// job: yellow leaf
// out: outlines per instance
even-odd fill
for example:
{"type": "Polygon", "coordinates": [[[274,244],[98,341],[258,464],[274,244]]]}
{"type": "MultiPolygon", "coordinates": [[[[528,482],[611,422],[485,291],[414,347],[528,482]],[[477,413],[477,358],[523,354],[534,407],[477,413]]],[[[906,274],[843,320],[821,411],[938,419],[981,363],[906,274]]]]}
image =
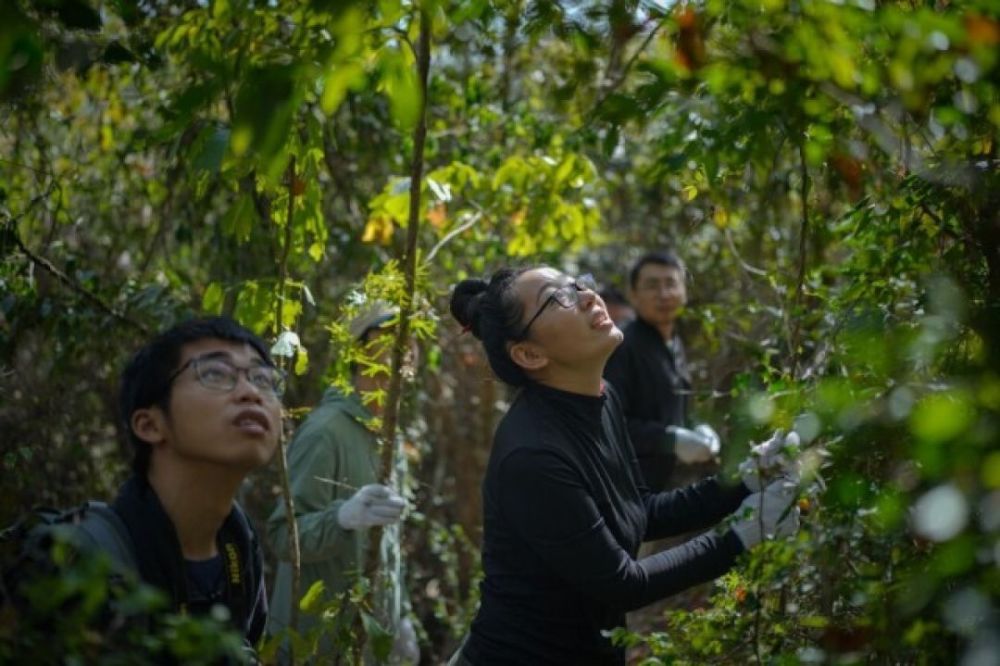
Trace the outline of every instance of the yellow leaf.
{"type": "Polygon", "coordinates": [[[522,225],[526,218],[526,211],[523,207],[511,215],[510,221],[512,225],[516,227],[522,225]]]}
{"type": "Polygon", "coordinates": [[[684,200],[689,202],[693,200],[697,197],[698,193],[698,188],[694,185],[688,185],[682,189],[682,193],[684,200]]]}
{"type": "Polygon", "coordinates": [[[393,230],[393,222],[384,216],[370,218],[365,227],[361,240],[366,243],[376,242],[383,245],[388,244],[391,239],[393,230]]]}
{"type": "Polygon", "coordinates": [[[727,210],[721,206],[716,206],[713,215],[713,220],[718,228],[723,229],[727,227],[729,223],[729,215],[727,210]]]}

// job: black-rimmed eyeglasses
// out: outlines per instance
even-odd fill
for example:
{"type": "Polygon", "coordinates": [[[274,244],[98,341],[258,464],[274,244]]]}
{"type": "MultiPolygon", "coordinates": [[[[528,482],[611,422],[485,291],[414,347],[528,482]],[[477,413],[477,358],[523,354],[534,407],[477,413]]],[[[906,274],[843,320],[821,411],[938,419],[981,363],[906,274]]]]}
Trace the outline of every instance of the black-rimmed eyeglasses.
{"type": "Polygon", "coordinates": [[[557,288],[548,296],[522,330],[519,338],[524,339],[533,323],[551,303],[555,302],[561,307],[567,309],[577,307],[580,301],[580,293],[586,290],[597,291],[597,285],[592,275],[585,274],[577,277],[567,284],[557,288]]]}
{"type": "Polygon", "coordinates": [[[241,372],[245,374],[249,383],[262,393],[279,398],[284,392],[286,380],[284,372],[272,366],[266,365],[252,365],[248,367],[237,366],[226,360],[212,355],[191,358],[171,375],[168,381],[168,386],[189,366],[193,368],[198,382],[204,387],[214,391],[225,392],[231,391],[236,387],[241,372]]]}

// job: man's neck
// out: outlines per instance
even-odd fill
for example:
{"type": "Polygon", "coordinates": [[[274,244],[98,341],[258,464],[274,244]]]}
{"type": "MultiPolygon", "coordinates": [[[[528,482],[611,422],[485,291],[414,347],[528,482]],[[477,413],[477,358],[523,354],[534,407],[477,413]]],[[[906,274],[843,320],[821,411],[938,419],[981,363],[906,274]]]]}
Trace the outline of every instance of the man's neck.
{"type": "Polygon", "coordinates": [[[662,338],[665,342],[670,341],[673,337],[675,320],[672,319],[666,322],[656,323],[655,324],[644,320],[647,324],[659,332],[662,338]]]}
{"type": "Polygon", "coordinates": [[[218,466],[190,463],[180,469],[172,465],[151,465],[149,482],[173,524],[185,559],[199,560],[213,557],[218,554],[216,536],[222,524],[231,511],[234,498],[244,475],[234,472],[220,475],[218,466]]]}

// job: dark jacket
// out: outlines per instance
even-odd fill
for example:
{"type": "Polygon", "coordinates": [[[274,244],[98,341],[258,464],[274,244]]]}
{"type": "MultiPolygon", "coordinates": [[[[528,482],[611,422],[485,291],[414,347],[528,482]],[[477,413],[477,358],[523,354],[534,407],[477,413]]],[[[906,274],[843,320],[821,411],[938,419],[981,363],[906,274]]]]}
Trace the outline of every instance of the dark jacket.
{"type": "Polygon", "coordinates": [[[630,435],[647,485],[654,491],[666,488],[675,463],[673,437],[666,433],[666,426],[689,426],[691,383],[683,344],[679,336],[675,335],[668,345],[657,329],[641,319],[637,319],[624,328],[624,342],[617,348],[606,366],[604,375],[621,397],[630,435]]]}
{"type": "MultiPolygon", "coordinates": [[[[198,605],[192,603],[182,551],[174,526],[151,487],[133,477],[126,481],[112,505],[113,510],[121,519],[129,535],[139,573],[143,581],[162,590],[172,602],[172,610],[196,613],[207,612],[213,603],[198,605]]],[[[217,535],[218,550],[223,560],[224,576],[221,598],[212,601],[228,606],[234,627],[243,635],[249,646],[254,646],[262,636],[267,616],[267,599],[264,581],[262,552],[256,532],[240,507],[234,501],[232,510],[223,523],[217,535]]],[[[98,542],[98,547],[111,550],[98,542]]]]}
{"type": "Polygon", "coordinates": [[[617,398],[608,386],[601,397],[579,395],[531,384],[520,393],[498,427],[483,486],[484,520],[482,601],[462,655],[476,666],[499,664],[625,664],[625,650],[614,646],[602,632],[624,625],[626,612],[722,574],[745,549],[731,530],[723,534],[709,533],[641,560],[636,559],[640,543],[711,526],[736,509],[748,492],[745,486],[725,487],[713,479],[665,493],[651,493],[642,482],[617,398]]]}
{"type": "MultiPolygon", "coordinates": [[[[146,632],[159,632],[158,610],[151,614],[129,599],[128,592],[138,579],[162,591],[169,603],[167,611],[197,615],[207,614],[216,604],[226,605],[234,629],[242,635],[250,651],[262,636],[267,614],[261,549],[254,529],[236,502],[217,533],[219,557],[205,569],[206,562],[193,563],[185,561],[175,529],[151,486],[130,477],[111,505],[92,501],[69,511],[37,510],[0,534],[0,544],[9,555],[4,560],[0,605],[24,617],[25,642],[22,648],[42,653],[49,647],[37,644],[61,609],[38,603],[36,582],[44,583],[47,578],[66,575],[65,567],[76,566],[76,557],[86,554],[105,554],[111,566],[107,569],[84,568],[79,572],[84,577],[96,571],[107,576],[109,599],[91,610],[87,625],[104,636],[104,647],[116,654],[146,632]],[[54,558],[53,544],[63,542],[71,548],[54,558]],[[213,583],[205,584],[206,578],[190,579],[190,574],[207,574],[216,576],[213,583]]],[[[139,660],[156,663],[176,663],[176,654],[152,651],[139,660]]],[[[54,650],[58,653],[60,644],[56,639],[54,650]]],[[[226,657],[219,663],[231,663],[226,657]]]]}

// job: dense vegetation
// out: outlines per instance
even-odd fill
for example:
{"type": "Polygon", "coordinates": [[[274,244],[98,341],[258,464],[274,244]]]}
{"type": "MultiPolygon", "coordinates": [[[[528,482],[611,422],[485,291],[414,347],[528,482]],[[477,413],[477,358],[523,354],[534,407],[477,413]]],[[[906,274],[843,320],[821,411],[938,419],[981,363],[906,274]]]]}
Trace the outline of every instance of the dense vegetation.
{"type": "MultiPolygon", "coordinates": [[[[809,473],[802,538],[763,548],[715,586],[710,605],[656,618],[654,633],[620,635],[654,663],[1000,663],[1000,186],[997,139],[1000,126],[1000,8],[990,0],[947,2],[804,1],[478,0],[264,2],[252,0],[8,0],[0,12],[0,525],[38,504],[60,506],[112,494],[128,463],[114,404],[117,375],[128,353],[152,332],[194,312],[228,312],[274,341],[294,376],[286,400],[291,428],[329,382],[342,381],[353,353],[345,325],[367,294],[397,300],[425,353],[417,377],[401,386],[400,443],[388,456],[408,460],[415,506],[402,541],[427,660],[446,659],[474,609],[481,476],[493,425],[506,399],[470,340],[451,323],[444,306],[451,283],[508,262],[546,262],[623,286],[626,263],[644,249],[672,244],[686,257],[693,277],[683,331],[695,361],[699,411],[723,434],[726,470],[772,429],[798,427],[809,473]]],[[[279,498],[280,475],[274,468],[250,480],[244,500],[259,521],[279,498]]]]}

